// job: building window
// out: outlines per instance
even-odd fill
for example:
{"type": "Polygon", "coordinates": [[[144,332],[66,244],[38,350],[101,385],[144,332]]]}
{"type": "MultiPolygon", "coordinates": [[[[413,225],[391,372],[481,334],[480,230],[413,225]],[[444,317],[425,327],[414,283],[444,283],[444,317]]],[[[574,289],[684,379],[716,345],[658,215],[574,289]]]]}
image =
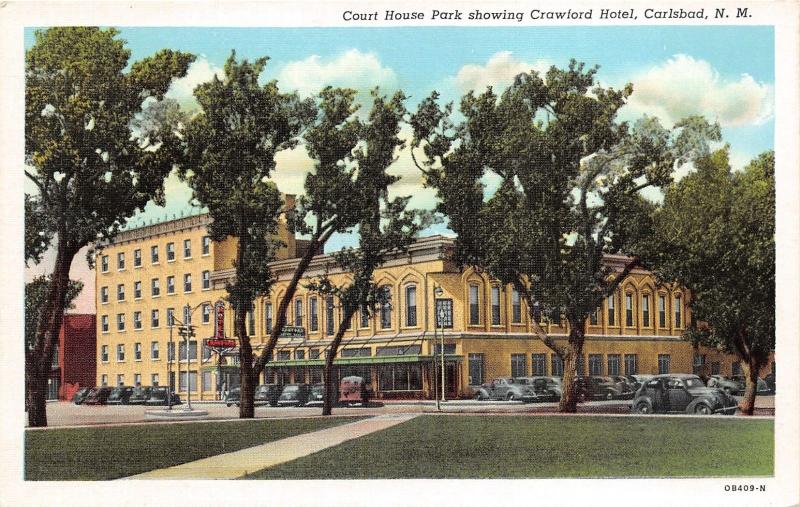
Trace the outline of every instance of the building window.
{"type": "Polygon", "coordinates": [[[521,303],[520,294],[516,289],[512,289],[512,323],[518,324],[522,322],[521,303]]]}
{"type": "Polygon", "coordinates": [[[174,361],[175,359],[175,343],[173,342],[167,342],[168,361],[174,361]]]}
{"type": "MultiPolygon", "coordinates": [[[[188,374],[188,392],[197,392],[197,371],[189,371],[188,374]]],[[[187,371],[183,371],[179,373],[179,391],[187,391],[187,371]]]]}
{"type": "Polygon", "coordinates": [[[286,350],[282,350],[277,352],[277,360],[280,361],[286,361],[291,360],[291,355],[290,351],[286,350]]]}
{"type": "Polygon", "coordinates": [[[609,326],[615,326],[615,307],[614,296],[613,294],[607,297],[607,322],[609,326]]]}
{"type": "Polygon", "coordinates": [[[740,362],[736,361],[731,364],[731,368],[732,376],[741,376],[742,372],[740,362]]]}
{"type": "Polygon", "coordinates": [[[596,309],[592,312],[591,312],[589,316],[590,320],[590,325],[597,326],[599,322],[599,308],[594,308],[596,309]]]}
{"type": "Polygon", "coordinates": [[[141,267],[142,263],[142,260],[141,249],[135,249],[133,253],[133,263],[134,267],[141,267]]]}
{"type": "Polygon", "coordinates": [[[720,373],[721,367],[721,363],[718,361],[716,361],[711,363],[711,372],[709,372],[713,375],[719,375],[720,373]]]}
{"type": "Polygon", "coordinates": [[[168,276],[166,280],[167,280],[167,294],[174,294],[175,292],[175,277],[173,276],[168,276]]]}
{"type": "Polygon", "coordinates": [[[254,308],[252,303],[249,310],[247,313],[248,331],[248,335],[251,336],[255,335],[255,321],[254,308]]]}
{"type": "Polygon", "coordinates": [[[272,306],[271,302],[265,302],[265,333],[271,333],[273,328],[273,317],[272,306]]]}
{"type": "Polygon", "coordinates": [[[674,297],[674,306],[675,328],[682,328],[682,299],[680,294],[676,294],[674,297]]]}
{"type": "Polygon", "coordinates": [[[551,353],[551,375],[559,377],[563,377],[563,361],[556,353],[551,353]]]}
{"type": "Polygon", "coordinates": [[[318,299],[315,295],[309,298],[310,312],[310,331],[314,332],[318,331],[319,327],[318,303],[318,299]]]}
{"type": "Polygon", "coordinates": [[[659,327],[666,328],[666,298],[663,294],[658,296],[659,314],[659,327]]]}
{"type": "Polygon", "coordinates": [[[435,319],[437,328],[453,328],[453,299],[438,299],[436,302],[436,312],[435,319]]]}
{"type": "Polygon", "coordinates": [[[479,291],[479,287],[476,285],[469,285],[469,325],[479,325],[480,321],[479,291]]]}
{"type": "Polygon", "coordinates": [[[670,354],[658,354],[658,366],[659,374],[666,374],[670,373],[670,354]]]}
{"type": "Polygon", "coordinates": [[[511,354],[511,377],[523,377],[527,375],[526,354],[511,354]]]}
{"type": "Polygon", "coordinates": [[[124,270],[125,268],[125,256],[124,252],[119,252],[117,255],[118,270],[124,270]]]}
{"type": "Polygon", "coordinates": [[[166,315],[167,325],[168,327],[172,327],[175,325],[174,308],[167,308],[166,315]]]}
{"type": "Polygon", "coordinates": [[[106,272],[108,272],[109,268],[109,259],[108,255],[104,255],[102,256],[101,257],[101,271],[105,273],[106,272]]]}
{"type": "Polygon", "coordinates": [[[598,376],[603,374],[602,361],[602,354],[589,354],[588,358],[589,368],[589,374],[591,375],[598,376]]]}
{"type": "Polygon", "coordinates": [[[152,247],[151,245],[151,263],[154,264],[158,264],[159,262],[159,254],[158,247],[157,245],[153,245],[152,247]]]}
{"type": "Polygon", "coordinates": [[[124,386],[124,374],[118,374],[117,377],[117,385],[120,386],[124,386]]]}
{"type": "Polygon", "coordinates": [[[301,298],[297,298],[295,301],[294,316],[294,325],[297,327],[302,327],[303,323],[303,303],[301,298]]]}
{"type": "Polygon", "coordinates": [[[210,271],[206,270],[204,271],[203,271],[201,276],[202,280],[202,288],[203,290],[207,290],[211,288],[210,281],[210,271]]]}
{"type": "Polygon", "coordinates": [[[167,260],[168,261],[174,261],[175,259],[175,252],[174,243],[170,242],[166,244],[167,260]]]}
{"type": "Polygon", "coordinates": [[[120,331],[124,331],[125,329],[125,317],[124,313],[121,313],[117,314],[117,330],[120,331]]]}
{"type": "Polygon", "coordinates": [[[554,308],[550,313],[550,321],[555,325],[560,326],[562,318],[561,313],[561,308],[554,308]]]}
{"type": "Polygon", "coordinates": [[[154,297],[158,297],[160,294],[160,286],[159,279],[155,278],[151,280],[151,296],[154,297]]]}
{"type": "Polygon", "coordinates": [[[625,368],[625,375],[634,375],[638,374],[638,363],[636,354],[624,354],[625,368]]]}
{"type": "Polygon", "coordinates": [[[370,324],[369,321],[370,317],[369,310],[367,305],[362,305],[359,311],[360,323],[360,328],[368,328],[370,324]]]}
{"type": "Polygon", "coordinates": [[[372,353],[371,347],[355,347],[351,348],[346,348],[342,349],[340,353],[340,357],[344,358],[357,357],[371,357],[372,353]]]}
{"type": "Polygon", "coordinates": [[[101,348],[101,362],[105,362],[104,363],[109,361],[109,354],[108,345],[102,345],[101,348]]]}
{"type": "Polygon", "coordinates": [[[576,371],[578,376],[584,376],[585,374],[585,368],[584,357],[583,355],[579,355],[578,357],[577,355],[576,367],[576,371]]]}
{"type": "Polygon", "coordinates": [[[334,333],[334,300],[333,296],[326,296],[326,334],[331,337],[334,333]]]}
{"type": "Polygon", "coordinates": [[[491,289],[491,299],[492,321],[492,325],[500,325],[501,321],[500,289],[500,288],[494,285],[491,289]]]}
{"type": "Polygon", "coordinates": [[[184,258],[186,259],[191,258],[191,240],[186,238],[183,242],[184,258]]]}
{"type": "Polygon", "coordinates": [[[108,315],[102,315],[101,318],[101,331],[106,334],[109,330],[109,324],[108,315]]]}
{"type": "Polygon", "coordinates": [[[211,241],[209,236],[204,236],[202,239],[202,255],[209,255],[210,253],[210,245],[211,241]]]}
{"type": "Polygon", "coordinates": [[[159,311],[158,309],[154,309],[152,310],[151,311],[151,328],[158,328],[159,326],[159,311]]]}
{"type": "Polygon", "coordinates": [[[136,311],[134,312],[133,313],[133,321],[134,329],[142,329],[142,326],[141,311],[136,311]]]}
{"type": "Polygon", "coordinates": [[[142,357],[142,347],[140,342],[136,342],[134,345],[134,355],[135,355],[134,359],[137,361],[141,361],[142,357]]]}
{"type": "Polygon", "coordinates": [[[100,294],[100,299],[102,304],[108,303],[108,298],[109,294],[107,285],[103,287],[101,287],[100,294]]]}
{"type": "Polygon", "coordinates": [[[206,303],[202,305],[202,324],[206,324],[210,323],[211,313],[211,305],[206,303]]]}
{"type": "Polygon", "coordinates": [[[202,359],[204,362],[210,360],[211,356],[211,350],[209,347],[203,346],[201,348],[202,359]]]}
{"type": "Polygon", "coordinates": [[[142,286],[141,281],[135,281],[134,284],[134,298],[137,299],[141,299],[142,295],[142,286]]]}
{"type": "Polygon", "coordinates": [[[211,391],[212,389],[212,381],[211,372],[209,371],[205,371],[203,372],[202,373],[202,390],[205,391],[211,391]]]}
{"type": "Polygon", "coordinates": [[[483,384],[484,374],[484,354],[476,353],[472,353],[468,355],[468,366],[469,384],[474,386],[483,384]]]}
{"type": "Polygon", "coordinates": [[[159,384],[159,374],[155,373],[151,374],[151,384],[153,387],[157,387],[159,384]]]}
{"type": "Polygon", "coordinates": [[[151,359],[156,360],[160,359],[159,358],[159,342],[155,341],[151,341],[151,359]]]}
{"type": "Polygon", "coordinates": [[[642,295],[642,323],[643,327],[649,327],[650,323],[650,299],[649,295],[642,295]]]}
{"type": "MultiPolygon", "coordinates": [[[[189,342],[188,357],[189,361],[197,361],[197,341],[191,340],[189,342]]],[[[187,357],[187,350],[185,341],[181,341],[179,344],[178,355],[179,353],[178,360],[181,361],[186,361],[187,357]]]]}
{"type": "Polygon", "coordinates": [[[704,354],[695,353],[693,357],[693,374],[700,375],[704,373],[704,369],[706,357],[704,354]]]}
{"type": "Polygon", "coordinates": [[[616,376],[620,374],[620,370],[621,356],[618,354],[609,354],[607,357],[607,366],[608,372],[607,370],[608,375],[616,376]]]}
{"type": "Polygon", "coordinates": [[[626,312],[626,327],[633,327],[634,325],[633,299],[633,295],[627,292],[625,296],[626,312]]]}
{"type": "MultiPolygon", "coordinates": [[[[404,363],[402,364],[380,366],[378,370],[379,382],[380,389],[383,391],[418,391],[422,389],[422,368],[420,364],[410,363],[404,363]]],[[[369,368],[363,373],[368,374],[369,368]]]]}
{"type": "Polygon", "coordinates": [[[187,293],[192,291],[192,280],[191,275],[190,273],[186,273],[183,278],[184,292],[187,293]]]}
{"type": "Polygon", "coordinates": [[[388,286],[384,286],[383,289],[384,294],[384,298],[381,304],[381,328],[386,329],[391,328],[391,288],[388,286]]]}
{"type": "Polygon", "coordinates": [[[532,375],[537,376],[542,376],[546,375],[546,355],[542,353],[532,354],[532,375]]]}
{"type": "Polygon", "coordinates": [[[125,299],[125,288],[124,284],[118,284],[117,289],[117,297],[118,301],[124,301],[125,299]]]}
{"type": "Polygon", "coordinates": [[[106,386],[108,385],[108,375],[106,374],[102,374],[101,377],[101,386],[105,387],[106,386]]]}
{"type": "Polygon", "coordinates": [[[406,287],[405,295],[406,299],[406,327],[413,327],[417,326],[417,316],[416,293],[416,285],[410,285],[406,287]]]}
{"type": "Polygon", "coordinates": [[[124,344],[118,344],[117,347],[117,362],[121,362],[125,360],[125,348],[124,344]]]}

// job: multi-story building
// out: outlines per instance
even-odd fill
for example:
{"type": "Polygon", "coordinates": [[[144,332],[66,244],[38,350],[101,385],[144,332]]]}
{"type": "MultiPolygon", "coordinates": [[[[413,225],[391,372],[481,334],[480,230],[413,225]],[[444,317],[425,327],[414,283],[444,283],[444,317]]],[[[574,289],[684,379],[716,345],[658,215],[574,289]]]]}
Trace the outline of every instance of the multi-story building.
{"type": "MultiPolygon", "coordinates": [[[[454,240],[441,235],[418,239],[404,254],[391,257],[375,274],[375,282],[386,290],[392,303],[354,316],[335,360],[339,377],[355,373],[368,379],[379,398],[429,397],[433,394],[435,346],[444,351],[446,396],[470,396],[474,387],[497,376],[562,375],[563,363],[534,335],[526,305],[517,292],[472,269],[461,270],[447,258],[454,240]]],[[[238,355],[231,349],[222,359],[202,344],[213,335],[213,303],[225,298],[225,284],[234,273],[235,239],[216,244],[207,238],[208,215],[200,215],[122,232],[98,254],[97,271],[98,354],[97,385],[165,385],[171,376],[179,393],[189,388],[203,399],[215,399],[219,386],[231,387],[238,383],[238,355]],[[182,323],[184,306],[197,309],[190,322],[197,327],[187,349],[176,328],[168,325],[171,312],[182,323]]],[[[579,374],[604,375],[675,372],[736,373],[737,359],[705,348],[696,349],[680,337],[691,318],[688,291],[679,287],[658,285],[651,273],[635,268],[589,320],[586,331],[586,344],[578,365],[579,374]]],[[[286,324],[303,328],[303,336],[281,338],[262,382],[321,382],[324,358],[341,319],[341,308],[333,298],[314,293],[305,287],[310,280],[325,273],[337,284],[353,276],[336,267],[332,255],[315,256],[289,307],[286,324]]],[[[269,295],[258,299],[248,316],[247,329],[256,352],[266,344],[279,304],[305,245],[281,229],[280,237],[287,244],[271,267],[276,280],[269,295]]],[[[566,342],[568,328],[554,316],[542,322],[548,334],[566,342]]],[[[621,269],[624,257],[608,256],[606,262],[621,269]]],[[[226,336],[233,337],[231,317],[225,319],[226,336]]]]}
{"type": "Polygon", "coordinates": [[[95,352],[96,348],[95,314],[65,314],[63,320],[58,341],[53,352],[51,372],[48,381],[48,399],[54,399],[70,400],[75,391],[82,387],[90,387],[94,385],[96,374],[95,352]]]}

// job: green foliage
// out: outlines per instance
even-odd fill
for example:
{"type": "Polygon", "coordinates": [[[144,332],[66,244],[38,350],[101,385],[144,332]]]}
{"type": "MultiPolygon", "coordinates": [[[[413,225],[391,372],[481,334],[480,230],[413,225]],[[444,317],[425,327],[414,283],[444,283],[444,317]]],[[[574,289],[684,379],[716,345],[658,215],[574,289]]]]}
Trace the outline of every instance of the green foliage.
{"type": "Polygon", "coordinates": [[[775,344],[775,199],[774,152],[764,153],[751,162],[743,171],[735,172],[730,169],[727,147],[695,161],[696,170],[667,189],[663,205],[652,214],[653,234],[638,244],[643,256],[661,278],[675,280],[690,289],[693,295],[691,303],[695,318],[702,323],[690,330],[688,337],[695,341],[739,355],[745,359],[751,354],[763,366],[775,344]],[[736,345],[739,337],[744,345],[736,345]]]}
{"type": "Polygon", "coordinates": [[[460,111],[464,119],[456,124],[451,118],[452,105],[439,107],[435,91],[411,117],[415,146],[423,148],[425,157],[420,164],[428,186],[435,188],[441,201],[438,210],[448,217],[450,228],[458,234],[454,257],[462,264],[479,266],[504,283],[511,283],[549,312],[563,312],[573,325],[580,325],[621,280],[602,264],[603,254],[622,253],[628,235],[638,234],[640,219],[652,208],[639,195],[645,187],[667,185],[675,168],[707,151],[707,140],[719,140],[719,127],[693,117],[678,124],[673,132],[662,127],[656,119],[645,117],[631,126],[614,118],[632,92],[630,85],[620,90],[595,85],[596,70],[572,61],[566,69],[551,68],[544,77],[533,71],[516,76],[514,83],[499,96],[490,88],[480,94],[471,91],[461,99],[460,111]],[[500,182],[492,195],[485,185],[486,177],[500,182]]]}
{"type": "Polygon", "coordinates": [[[284,207],[279,190],[269,178],[275,166],[274,156],[279,151],[294,147],[303,128],[311,119],[314,104],[299,99],[295,94],[281,93],[274,81],[260,85],[257,80],[268,60],[264,57],[251,63],[246,60],[237,62],[234,51],[224,65],[225,77],[214,79],[197,87],[194,92],[202,111],[188,122],[185,133],[186,164],[179,171],[193,189],[195,201],[208,208],[213,223],[208,227],[212,240],[219,241],[234,236],[239,243],[235,281],[227,286],[230,301],[234,308],[250,308],[255,298],[267,292],[273,281],[268,265],[280,243],[271,238],[277,233],[277,222],[284,207]]]}
{"type": "Polygon", "coordinates": [[[164,124],[152,132],[153,145],[144,148],[132,134],[131,121],[142,112],[144,102],[162,99],[172,79],[183,76],[194,57],[190,54],[166,50],[137,62],[126,70],[130,53],[114,28],[104,30],[94,27],[58,27],[36,32],[36,43],[26,53],[25,149],[28,178],[36,184],[39,194],[26,200],[26,217],[39,235],[26,234],[26,259],[36,261],[58,231],[70,231],[59,239],[70,253],[96,240],[109,239],[135,210],[140,209],[150,200],[163,198],[163,182],[175,159],[176,138],[172,125],[164,124]]]}
{"type": "MultiPolygon", "coordinates": [[[[47,291],[51,281],[49,276],[40,275],[34,278],[32,281],[25,284],[25,334],[26,350],[32,349],[35,341],[36,328],[41,308],[42,308],[46,301],[47,291]]],[[[83,283],[79,281],[70,280],[68,287],[64,306],[62,310],[73,309],[73,302],[83,289],[83,283]]]]}

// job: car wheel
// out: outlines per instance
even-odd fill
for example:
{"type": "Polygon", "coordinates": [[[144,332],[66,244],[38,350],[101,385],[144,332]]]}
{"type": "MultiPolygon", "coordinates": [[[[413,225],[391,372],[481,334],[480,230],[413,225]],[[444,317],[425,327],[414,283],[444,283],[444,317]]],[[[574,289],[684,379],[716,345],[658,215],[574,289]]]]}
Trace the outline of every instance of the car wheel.
{"type": "Polygon", "coordinates": [[[726,395],[731,396],[732,393],[730,388],[726,387],[723,390],[726,395]]]}
{"type": "Polygon", "coordinates": [[[481,401],[483,399],[481,394],[482,393],[479,392],[475,393],[474,398],[477,401],[481,401]]]}
{"type": "Polygon", "coordinates": [[[639,401],[634,407],[634,412],[641,414],[652,414],[652,407],[649,402],[643,401],[639,401]]]}
{"type": "Polygon", "coordinates": [[[698,415],[708,415],[712,414],[712,411],[710,407],[704,403],[698,403],[694,408],[694,413],[698,415]]]}
{"type": "Polygon", "coordinates": [[[513,393],[509,393],[507,396],[507,401],[514,401],[515,399],[515,397],[513,393]]]}
{"type": "Polygon", "coordinates": [[[613,400],[614,397],[612,392],[610,391],[606,393],[606,400],[613,400]]]}
{"type": "Polygon", "coordinates": [[[227,408],[228,407],[230,407],[233,405],[230,403],[226,403],[227,408]]]}

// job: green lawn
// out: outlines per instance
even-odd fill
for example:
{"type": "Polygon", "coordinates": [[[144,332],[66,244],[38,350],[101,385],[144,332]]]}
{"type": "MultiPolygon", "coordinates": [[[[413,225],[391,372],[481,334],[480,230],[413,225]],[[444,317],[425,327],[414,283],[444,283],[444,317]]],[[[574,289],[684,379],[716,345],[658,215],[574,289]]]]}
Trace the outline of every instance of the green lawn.
{"type": "Polygon", "coordinates": [[[25,480],[96,480],[113,479],[180,464],[214,455],[238,450],[271,441],[322,429],[357,420],[353,417],[320,418],[190,423],[182,424],[148,424],[128,426],[66,429],[27,430],[25,434],[25,480]]]}
{"type": "Polygon", "coordinates": [[[774,430],[772,420],[712,419],[700,417],[680,418],[575,417],[485,416],[420,416],[408,422],[248,476],[252,479],[315,479],[478,478],[597,477],[773,476],[774,430]]]}

